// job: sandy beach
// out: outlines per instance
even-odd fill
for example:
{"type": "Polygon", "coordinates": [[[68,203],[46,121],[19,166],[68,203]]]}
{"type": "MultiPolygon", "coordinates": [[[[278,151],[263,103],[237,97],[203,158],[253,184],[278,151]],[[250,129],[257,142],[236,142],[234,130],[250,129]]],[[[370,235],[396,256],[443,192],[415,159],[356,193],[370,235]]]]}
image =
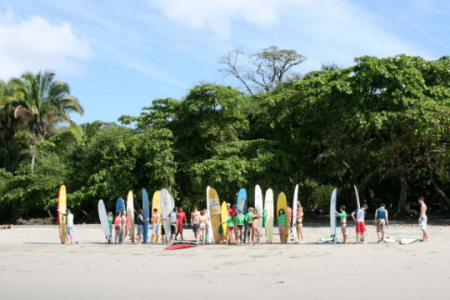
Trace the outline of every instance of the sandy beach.
{"type": "MultiPolygon", "coordinates": [[[[75,225],[75,245],[62,245],[59,241],[57,226],[15,226],[10,230],[0,230],[0,283],[1,299],[202,299],[256,298],[265,299],[276,299],[280,297],[291,299],[376,299],[380,298],[393,299],[447,299],[450,292],[450,227],[443,225],[430,225],[428,230],[431,241],[426,243],[418,242],[412,245],[386,244],[377,244],[376,229],[368,224],[367,245],[355,245],[354,225],[348,228],[349,244],[316,244],[317,239],[329,235],[329,226],[305,227],[306,243],[299,245],[281,245],[277,234],[274,238],[276,244],[265,244],[261,247],[211,245],[174,251],[164,251],[163,245],[108,245],[104,243],[104,237],[100,225],[75,225]]],[[[388,228],[387,234],[398,239],[408,236],[421,236],[417,226],[397,224],[388,228]]],[[[193,238],[192,230],[185,229],[185,238],[193,238]]]]}

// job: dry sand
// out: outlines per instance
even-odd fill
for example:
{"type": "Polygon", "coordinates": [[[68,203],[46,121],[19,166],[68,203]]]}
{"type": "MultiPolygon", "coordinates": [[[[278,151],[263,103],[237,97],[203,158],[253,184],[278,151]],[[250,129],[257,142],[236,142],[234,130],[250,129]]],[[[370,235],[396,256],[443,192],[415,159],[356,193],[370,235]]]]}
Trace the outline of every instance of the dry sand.
{"type": "MultiPolygon", "coordinates": [[[[329,235],[329,228],[323,226],[305,227],[306,243],[301,245],[265,244],[261,247],[212,245],[166,252],[163,245],[108,245],[104,243],[104,238],[100,225],[75,225],[75,245],[60,245],[57,226],[15,226],[10,230],[0,230],[0,299],[211,299],[322,299],[448,299],[450,294],[450,227],[439,225],[429,226],[430,243],[418,242],[412,245],[378,244],[374,226],[368,226],[368,245],[355,245],[354,226],[348,228],[350,243],[346,245],[316,244],[317,239],[329,235]]],[[[409,236],[421,237],[418,227],[396,225],[388,228],[387,234],[399,238],[409,236]]],[[[185,229],[186,238],[193,238],[192,230],[185,229]]],[[[278,234],[273,240],[279,241],[278,234]]]]}

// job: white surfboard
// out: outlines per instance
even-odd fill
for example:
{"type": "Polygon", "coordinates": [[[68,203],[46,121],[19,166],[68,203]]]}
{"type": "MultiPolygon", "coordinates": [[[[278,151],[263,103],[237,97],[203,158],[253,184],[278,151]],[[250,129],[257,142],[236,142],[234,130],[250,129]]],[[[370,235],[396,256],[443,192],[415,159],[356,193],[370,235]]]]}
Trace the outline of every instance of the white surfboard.
{"type": "Polygon", "coordinates": [[[266,192],[265,197],[265,205],[264,210],[266,211],[267,217],[265,229],[266,229],[265,234],[266,232],[266,242],[268,243],[272,243],[273,239],[273,235],[274,227],[273,229],[274,221],[274,208],[273,193],[272,189],[268,189],[266,192]]]}
{"type": "Polygon", "coordinates": [[[355,184],[354,186],[356,197],[356,201],[357,209],[360,209],[360,202],[358,190],[355,184]]]}
{"type": "Polygon", "coordinates": [[[293,229],[294,239],[294,243],[296,243],[298,242],[297,235],[297,226],[296,222],[297,218],[298,200],[298,191],[299,185],[297,184],[295,188],[294,195],[293,204],[293,208],[292,206],[293,212],[292,219],[294,224],[293,229]]]}
{"type": "Polygon", "coordinates": [[[386,236],[384,240],[386,243],[394,243],[396,242],[396,238],[392,236],[386,236]]]}
{"type": "Polygon", "coordinates": [[[109,219],[107,213],[106,208],[104,204],[103,200],[99,200],[98,205],[98,210],[99,216],[101,223],[103,231],[104,231],[105,237],[108,243],[111,244],[112,242],[112,237],[111,228],[109,225],[109,219]]]}
{"type": "MultiPolygon", "coordinates": [[[[263,215],[263,200],[262,191],[259,185],[256,185],[255,188],[255,208],[262,217],[263,215]]],[[[262,230],[263,224],[262,218],[258,220],[258,227],[260,231],[260,232],[262,236],[262,230]]]]}
{"type": "MultiPolygon", "coordinates": [[[[170,194],[169,193],[167,189],[162,189],[160,193],[160,202],[161,208],[162,218],[167,218],[169,215],[173,210],[173,205],[170,194]]],[[[170,227],[170,220],[165,220],[161,222],[164,227],[165,233],[165,234],[167,241],[167,243],[170,239],[170,232],[171,234],[170,227]]]]}
{"type": "Polygon", "coordinates": [[[214,239],[212,226],[210,213],[209,200],[209,196],[210,186],[208,186],[206,190],[206,200],[207,208],[206,213],[208,217],[209,220],[207,221],[208,227],[208,237],[209,241],[208,240],[205,242],[209,242],[211,244],[214,244],[214,239]]]}
{"type": "Polygon", "coordinates": [[[419,238],[415,237],[408,237],[401,239],[400,244],[405,245],[414,243],[420,240],[419,238]]]}
{"type": "Polygon", "coordinates": [[[336,217],[335,210],[336,212],[337,193],[337,189],[334,189],[331,196],[330,207],[330,221],[331,233],[331,237],[333,237],[333,243],[336,243],[337,241],[336,228],[336,217]]]}

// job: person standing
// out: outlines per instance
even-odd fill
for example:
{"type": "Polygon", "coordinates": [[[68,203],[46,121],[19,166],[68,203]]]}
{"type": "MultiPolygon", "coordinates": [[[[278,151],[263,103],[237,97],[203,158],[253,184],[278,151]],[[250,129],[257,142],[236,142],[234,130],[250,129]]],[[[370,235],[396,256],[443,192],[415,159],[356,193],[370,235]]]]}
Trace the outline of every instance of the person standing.
{"type": "Polygon", "coordinates": [[[168,242],[171,246],[174,240],[175,240],[177,220],[177,209],[175,206],[174,210],[172,210],[166,218],[162,218],[163,221],[170,221],[170,238],[168,242]]]}
{"type": "Polygon", "coordinates": [[[121,216],[121,212],[119,212],[115,218],[114,220],[115,232],[115,242],[116,244],[120,242],[121,226],[122,219],[121,216]]]}
{"type": "Polygon", "coordinates": [[[419,227],[422,231],[423,233],[423,237],[422,241],[425,242],[429,241],[429,239],[426,231],[427,225],[427,217],[426,215],[427,207],[425,203],[425,201],[423,197],[420,197],[419,200],[420,206],[421,204],[420,212],[419,223],[419,227]]]}
{"type": "Polygon", "coordinates": [[[252,240],[252,245],[255,246],[255,235],[257,235],[258,241],[259,246],[261,246],[261,234],[260,230],[258,226],[262,213],[258,212],[259,211],[255,208],[253,212],[252,219],[252,232],[251,236],[252,240]]]}
{"type": "Polygon", "coordinates": [[[244,240],[244,244],[248,241],[250,244],[250,234],[252,230],[252,225],[253,220],[252,217],[254,209],[251,206],[248,210],[248,212],[245,216],[245,221],[247,224],[245,225],[244,240]]]}
{"type": "Polygon", "coordinates": [[[197,235],[198,229],[198,225],[200,214],[200,213],[198,210],[197,206],[194,205],[193,208],[193,210],[191,214],[191,221],[192,229],[196,240],[198,238],[197,235]]]}
{"type": "Polygon", "coordinates": [[[137,236],[135,242],[135,244],[141,244],[142,238],[143,238],[144,226],[144,222],[150,221],[147,219],[144,220],[143,215],[143,211],[141,208],[138,212],[138,215],[136,219],[137,231],[137,236]]]}
{"type": "Polygon", "coordinates": [[[303,221],[304,213],[303,208],[300,203],[301,202],[298,202],[297,207],[296,224],[295,224],[297,231],[297,243],[303,243],[303,221]]]}
{"type": "Polygon", "coordinates": [[[340,217],[341,230],[343,235],[343,243],[346,244],[347,242],[346,228],[347,226],[347,215],[345,210],[346,208],[345,206],[341,206],[340,209],[341,212],[339,213],[336,211],[335,210],[336,216],[336,217],[340,217]]]}
{"type": "Polygon", "coordinates": [[[126,211],[124,210],[122,213],[121,218],[122,216],[121,225],[121,229],[123,234],[122,235],[122,244],[125,244],[125,240],[128,234],[128,229],[127,224],[128,220],[126,215],[126,211]]]}
{"type": "MultiPolygon", "coordinates": [[[[292,213],[293,211],[289,204],[288,204],[287,208],[288,212],[288,219],[286,223],[287,226],[289,226],[289,237],[292,233],[292,213]]],[[[285,241],[288,242],[288,241],[289,240],[285,241]]]]}
{"type": "Polygon", "coordinates": [[[280,209],[278,212],[278,216],[279,214],[277,221],[280,238],[280,242],[283,243],[287,243],[286,237],[285,234],[285,230],[287,230],[289,229],[285,227],[289,225],[286,225],[286,224],[288,220],[288,216],[284,209],[280,209]]]}
{"type": "Polygon", "coordinates": [[[239,213],[236,217],[236,223],[237,227],[236,232],[237,232],[236,237],[236,242],[238,245],[243,244],[244,240],[243,238],[244,232],[245,215],[243,214],[243,210],[239,208],[238,213],[239,213]]]}
{"type": "Polygon", "coordinates": [[[198,243],[199,245],[201,240],[204,247],[205,244],[206,236],[206,232],[207,228],[206,226],[208,221],[208,217],[206,214],[206,210],[202,210],[198,219],[198,226],[199,226],[198,230],[199,238],[197,243],[198,243]]]}
{"type": "Polygon", "coordinates": [[[153,243],[153,242],[154,237],[157,245],[159,241],[160,229],[160,222],[161,216],[157,214],[158,209],[157,211],[156,207],[154,210],[153,208],[153,213],[151,218],[152,228],[153,226],[153,231],[151,239],[151,243],[153,243]]]}
{"type": "Polygon", "coordinates": [[[227,231],[226,244],[227,246],[229,243],[233,243],[234,227],[235,225],[234,218],[232,215],[228,215],[230,216],[220,224],[222,225],[226,223],[227,223],[228,227],[227,231]]]}
{"type": "Polygon", "coordinates": [[[66,244],[73,244],[74,228],[74,221],[73,223],[74,217],[72,213],[71,215],[70,209],[67,209],[65,213],[62,211],[59,212],[66,217],[66,244]]]}
{"type": "Polygon", "coordinates": [[[388,226],[388,213],[386,209],[385,210],[385,205],[386,204],[382,203],[375,213],[375,224],[377,231],[378,239],[378,243],[385,243],[385,231],[388,226]]]}
{"type": "Polygon", "coordinates": [[[184,212],[182,207],[180,207],[178,211],[177,231],[175,238],[176,239],[178,235],[179,233],[182,241],[183,239],[184,241],[183,232],[183,221],[185,226],[187,226],[187,220],[185,212],[184,212]]]}
{"type": "Polygon", "coordinates": [[[227,203],[227,208],[228,216],[231,216],[233,212],[233,208],[232,210],[230,203],[227,203]]]}
{"type": "Polygon", "coordinates": [[[114,218],[112,212],[108,212],[108,220],[110,228],[111,234],[112,236],[113,228],[114,218]]]}
{"type": "Polygon", "coordinates": [[[367,213],[366,211],[369,205],[365,204],[364,204],[362,208],[355,210],[351,215],[353,219],[356,223],[356,242],[358,245],[362,236],[362,239],[364,245],[365,243],[365,234],[366,230],[365,223],[365,217],[367,213]]]}

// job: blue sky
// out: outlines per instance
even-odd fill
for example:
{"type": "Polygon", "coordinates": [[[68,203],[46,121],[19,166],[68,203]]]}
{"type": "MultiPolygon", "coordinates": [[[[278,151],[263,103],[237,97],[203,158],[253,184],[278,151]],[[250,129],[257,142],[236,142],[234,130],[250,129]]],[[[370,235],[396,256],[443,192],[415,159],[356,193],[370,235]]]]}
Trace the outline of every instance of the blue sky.
{"type": "Polygon", "coordinates": [[[0,79],[7,80],[26,71],[36,72],[47,69],[55,71],[58,78],[70,84],[72,94],[78,97],[85,110],[84,116],[72,115],[73,120],[79,123],[98,120],[115,121],[122,115],[139,115],[143,106],[149,106],[153,99],[170,97],[180,99],[196,84],[203,81],[240,86],[231,77],[224,77],[218,71],[217,58],[240,46],[248,54],[273,45],[286,49],[294,49],[309,59],[294,70],[301,73],[319,69],[322,63],[334,62],[344,66],[352,66],[354,57],[369,55],[384,57],[399,54],[418,55],[431,60],[450,54],[450,1],[426,0],[384,0],[372,1],[334,0],[139,0],[132,1],[110,0],[85,1],[79,0],[42,0],[36,1],[14,0],[0,0],[0,79]]]}

